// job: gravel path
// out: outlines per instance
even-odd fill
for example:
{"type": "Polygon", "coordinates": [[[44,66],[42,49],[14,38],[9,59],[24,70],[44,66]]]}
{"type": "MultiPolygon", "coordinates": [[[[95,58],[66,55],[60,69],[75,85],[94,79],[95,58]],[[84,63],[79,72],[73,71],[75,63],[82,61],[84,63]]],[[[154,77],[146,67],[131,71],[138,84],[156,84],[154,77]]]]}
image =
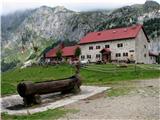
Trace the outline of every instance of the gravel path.
{"type": "Polygon", "coordinates": [[[123,82],[122,86],[133,85],[131,86],[135,88],[126,95],[124,95],[116,97],[109,97],[105,94],[100,96],[98,96],[92,99],[84,100],[78,102],[67,106],[64,108],[69,109],[75,109],[80,111],[74,114],[72,113],[68,113],[64,118],[60,118],[60,120],[77,119],[99,119],[97,120],[104,119],[132,119],[136,120],[143,119],[152,120],[150,119],[159,120],[160,118],[160,103],[159,99],[160,79],[155,79],[151,80],[145,80],[133,81],[125,83],[123,82]]]}

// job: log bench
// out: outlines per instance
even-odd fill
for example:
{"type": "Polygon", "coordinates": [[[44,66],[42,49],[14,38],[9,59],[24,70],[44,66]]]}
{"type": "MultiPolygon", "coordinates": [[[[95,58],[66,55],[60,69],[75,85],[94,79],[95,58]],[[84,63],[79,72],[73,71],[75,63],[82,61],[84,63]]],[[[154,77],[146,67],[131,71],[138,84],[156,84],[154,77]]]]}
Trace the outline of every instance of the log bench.
{"type": "Polygon", "coordinates": [[[51,93],[60,92],[63,94],[69,93],[73,93],[75,94],[79,92],[80,92],[81,81],[79,76],[77,75],[73,76],[68,78],[56,80],[52,80],[39,82],[35,82],[35,83],[28,81],[19,83],[17,86],[17,90],[20,96],[23,97],[24,105],[29,106],[27,105],[35,104],[39,104],[41,103],[41,99],[40,95],[45,94],[51,93]]]}

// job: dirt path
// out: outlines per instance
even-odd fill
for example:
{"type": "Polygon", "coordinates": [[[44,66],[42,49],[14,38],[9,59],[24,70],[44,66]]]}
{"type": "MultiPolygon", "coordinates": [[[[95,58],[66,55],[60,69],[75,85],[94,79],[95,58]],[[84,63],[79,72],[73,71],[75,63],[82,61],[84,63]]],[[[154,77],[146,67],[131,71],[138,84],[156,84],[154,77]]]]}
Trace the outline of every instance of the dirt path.
{"type": "Polygon", "coordinates": [[[60,120],[77,119],[127,119],[132,119],[136,120],[143,119],[152,120],[150,119],[159,120],[160,118],[160,98],[159,100],[160,79],[154,79],[152,80],[141,80],[137,81],[123,82],[117,86],[115,85],[111,87],[122,87],[129,86],[133,88],[127,95],[121,95],[117,97],[112,96],[112,97],[107,96],[107,93],[101,96],[98,96],[93,99],[85,100],[69,105],[64,108],[69,109],[75,109],[80,111],[74,114],[70,113],[63,117],[65,118],[60,118],[60,120]]]}

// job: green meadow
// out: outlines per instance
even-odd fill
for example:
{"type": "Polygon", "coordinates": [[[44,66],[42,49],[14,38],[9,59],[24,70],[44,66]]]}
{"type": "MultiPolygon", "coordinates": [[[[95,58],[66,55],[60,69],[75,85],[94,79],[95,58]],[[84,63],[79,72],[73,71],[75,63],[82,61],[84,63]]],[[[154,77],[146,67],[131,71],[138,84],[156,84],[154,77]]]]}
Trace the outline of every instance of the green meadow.
{"type": "MultiPolygon", "coordinates": [[[[125,68],[118,67],[116,64],[108,64],[98,65],[92,64],[87,66],[80,69],[80,74],[84,85],[105,85],[115,83],[121,81],[135,80],[142,79],[149,79],[156,78],[160,77],[160,70],[158,70],[159,66],[157,65],[152,65],[154,66],[148,65],[136,65],[132,64],[125,68]]],[[[35,82],[49,80],[54,80],[68,77],[74,75],[74,67],[70,65],[67,65],[63,64],[65,65],[47,66],[38,66],[30,67],[22,69],[19,68],[2,73],[1,88],[2,86],[1,90],[2,96],[13,94],[17,94],[16,87],[19,82],[24,81],[31,81],[35,82]]]]}

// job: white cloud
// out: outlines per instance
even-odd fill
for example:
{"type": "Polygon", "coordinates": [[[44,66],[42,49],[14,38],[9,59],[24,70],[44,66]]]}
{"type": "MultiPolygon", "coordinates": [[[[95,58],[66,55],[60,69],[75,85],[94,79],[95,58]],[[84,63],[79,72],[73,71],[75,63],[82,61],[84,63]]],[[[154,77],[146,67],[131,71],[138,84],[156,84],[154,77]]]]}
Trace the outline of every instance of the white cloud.
{"type": "MultiPolygon", "coordinates": [[[[137,4],[141,4],[145,2],[147,0],[137,0],[139,1],[131,0],[3,0],[2,3],[2,13],[5,14],[16,11],[17,10],[21,10],[29,8],[35,8],[44,5],[52,7],[59,6],[64,6],[69,9],[77,11],[81,11],[95,9],[107,9],[119,7],[126,5],[137,4]]],[[[159,2],[160,2],[160,0],[156,0],[159,2]]]]}

